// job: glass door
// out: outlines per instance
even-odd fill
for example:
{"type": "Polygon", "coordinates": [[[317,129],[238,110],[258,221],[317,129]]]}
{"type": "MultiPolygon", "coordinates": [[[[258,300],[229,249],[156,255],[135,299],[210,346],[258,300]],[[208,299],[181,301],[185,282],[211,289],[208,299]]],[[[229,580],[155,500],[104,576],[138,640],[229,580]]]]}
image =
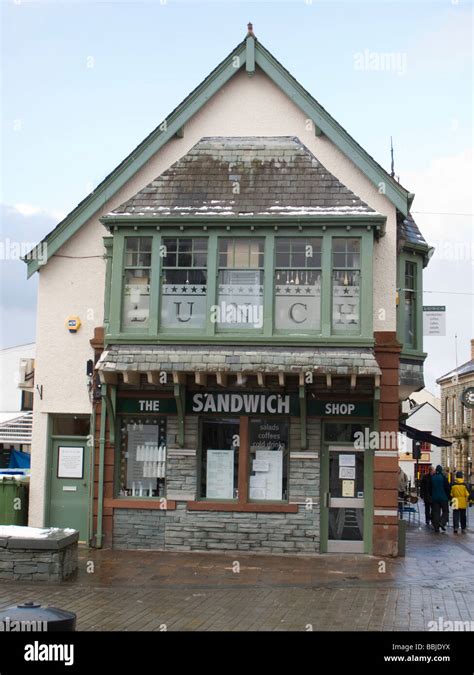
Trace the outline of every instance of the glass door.
{"type": "Polygon", "coordinates": [[[328,533],[327,552],[364,552],[364,508],[365,504],[364,491],[364,470],[365,456],[363,450],[358,450],[353,447],[339,446],[328,446],[328,489],[324,497],[325,506],[327,510],[327,527],[328,533]]]}

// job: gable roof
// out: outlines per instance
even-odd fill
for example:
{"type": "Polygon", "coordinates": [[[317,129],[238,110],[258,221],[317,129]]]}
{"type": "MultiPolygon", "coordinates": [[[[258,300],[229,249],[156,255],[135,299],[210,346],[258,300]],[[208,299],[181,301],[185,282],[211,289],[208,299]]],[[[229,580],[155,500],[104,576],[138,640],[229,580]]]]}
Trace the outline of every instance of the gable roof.
{"type": "Polygon", "coordinates": [[[407,215],[413,196],[387,173],[329,114],[263,46],[249,29],[248,35],[205,79],[198,87],[191,92],[177,108],[159,125],[83,200],[36,246],[23,258],[28,266],[28,277],[39,269],[41,261],[46,262],[100,209],[104,202],[108,200],[159,150],[172,138],[195,113],[199,111],[217,91],[244,66],[251,76],[257,66],[314,122],[316,134],[325,134],[366,176],[377,187],[383,185],[386,196],[403,215],[407,215]]]}
{"type": "Polygon", "coordinates": [[[440,383],[452,378],[453,376],[457,375],[458,377],[471,374],[472,372],[474,375],[474,359],[471,359],[458,367],[450,371],[442,376],[435,381],[438,383],[440,383]]]}
{"type": "Polygon", "coordinates": [[[425,406],[429,406],[439,415],[441,414],[439,410],[433,406],[430,402],[426,401],[425,401],[411,408],[407,415],[406,419],[408,420],[409,419],[418,412],[425,406]]]}
{"type": "Polygon", "coordinates": [[[151,216],[168,217],[180,216],[188,218],[195,216],[238,216],[269,215],[276,216],[309,215],[347,215],[376,214],[376,212],[334,177],[296,137],[211,137],[201,139],[190,151],[144,188],[102,219],[104,223],[117,217],[151,216]]]}

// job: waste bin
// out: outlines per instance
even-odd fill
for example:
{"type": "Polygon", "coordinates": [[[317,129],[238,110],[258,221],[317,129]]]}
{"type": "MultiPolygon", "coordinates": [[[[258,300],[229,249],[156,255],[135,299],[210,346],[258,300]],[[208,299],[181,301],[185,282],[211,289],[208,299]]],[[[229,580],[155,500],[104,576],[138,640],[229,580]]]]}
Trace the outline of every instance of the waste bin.
{"type": "Polygon", "coordinates": [[[53,607],[44,607],[37,603],[29,601],[19,605],[10,607],[0,612],[0,622],[3,626],[3,631],[43,631],[52,632],[65,631],[70,632],[76,630],[76,614],[71,612],[53,607]]]}
{"type": "Polygon", "coordinates": [[[406,534],[407,522],[402,519],[398,519],[398,556],[403,558],[406,554],[406,534]]]}
{"type": "Polygon", "coordinates": [[[28,515],[29,477],[23,476],[17,476],[5,474],[0,474],[0,525],[13,525],[22,526],[27,525],[28,515]]]}

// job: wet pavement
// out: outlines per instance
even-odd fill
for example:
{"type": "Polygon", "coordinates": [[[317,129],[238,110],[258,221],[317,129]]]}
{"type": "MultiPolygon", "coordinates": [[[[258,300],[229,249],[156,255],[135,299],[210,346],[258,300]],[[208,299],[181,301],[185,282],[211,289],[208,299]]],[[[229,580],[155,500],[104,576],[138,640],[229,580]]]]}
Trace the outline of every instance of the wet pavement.
{"type": "Polygon", "coordinates": [[[345,630],[428,630],[430,621],[474,621],[474,526],[464,535],[454,535],[451,527],[446,533],[437,535],[423,525],[411,523],[407,532],[407,556],[395,559],[358,555],[282,556],[200,553],[182,553],[80,549],[79,573],[77,579],[56,585],[41,583],[0,582],[0,609],[29,599],[77,612],[78,630],[142,630],[230,631],[345,630]]]}

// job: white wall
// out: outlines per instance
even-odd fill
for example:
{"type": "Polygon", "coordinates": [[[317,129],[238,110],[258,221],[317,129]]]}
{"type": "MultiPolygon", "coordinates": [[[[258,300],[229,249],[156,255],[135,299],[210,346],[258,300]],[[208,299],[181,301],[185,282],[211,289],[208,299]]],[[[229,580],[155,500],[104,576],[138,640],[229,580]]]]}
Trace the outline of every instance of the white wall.
{"type": "Polygon", "coordinates": [[[104,253],[102,237],[108,233],[98,219],[123,203],[184,155],[204,136],[297,136],[313,153],[330,172],[375,210],[387,216],[387,233],[374,248],[374,331],[396,331],[395,293],[396,285],[396,230],[395,207],[325,136],[316,137],[314,130],[308,131],[306,116],[259,69],[251,79],[241,70],[186,124],[183,138],[173,138],[111,199],[105,201],[100,209],[59,252],[63,256],[73,256],[73,258],[54,257],[41,269],[38,292],[36,383],[43,386],[43,399],[35,398],[35,414],[33,430],[33,453],[30,520],[32,524],[39,525],[43,506],[43,483],[46,458],[46,426],[40,417],[52,412],[89,413],[90,409],[85,373],[86,361],[93,356],[89,343],[94,327],[103,325],[103,311],[105,263],[100,256],[104,253]],[[78,315],[84,324],[77,335],[69,334],[64,324],[69,315],[78,315]]]}
{"type": "MultiPolygon", "coordinates": [[[[436,436],[440,437],[441,429],[441,416],[439,412],[427,403],[407,418],[406,424],[416,429],[429,432],[436,436]]],[[[409,461],[403,460],[407,451],[411,453],[413,448],[413,441],[403,435],[399,440],[399,464],[413,483],[414,475],[414,461],[409,461]]],[[[441,448],[433,445],[431,446],[430,461],[433,466],[441,463],[441,448]]]]}
{"type": "Polygon", "coordinates": [[[35,358],[35,343],[30,343],[0,350],[0,422],[6,421],[16,416],[21,410],[21,403],[22,393],[18,386],[19,378],[20,360],[23,358],[35,358]]]}

